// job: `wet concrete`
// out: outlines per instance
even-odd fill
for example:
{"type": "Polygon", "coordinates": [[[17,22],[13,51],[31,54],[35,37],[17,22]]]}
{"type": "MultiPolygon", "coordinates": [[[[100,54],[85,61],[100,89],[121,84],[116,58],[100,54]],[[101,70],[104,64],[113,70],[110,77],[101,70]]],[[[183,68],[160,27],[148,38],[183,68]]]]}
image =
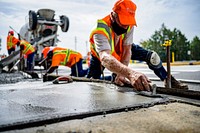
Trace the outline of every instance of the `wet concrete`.
{"type": "Polygon", "coordinates": [[[177,102],[172,103],[157,105],[147,108],[142,108],[134,110],[130,110],[125,112],[115,113],[84,118],[85,119],[77,119],[60,122],[52,124],[45,124],[41,126],[34,127],[17,130],[6,131],[5,133],[199,133],[200,131],[199,124],[200,126],[200,113],[199,106],[196,106],[188,104],[177,102]]]}
{"type": "Polygon", "coordinates": [[[122,89],[117,88],[115,85],[99,83],[79,82],[75,82],[67,84],[60,84],[56,85],[49,82],[44,83],[40,80],[32,81],[19,82],[14,84],[0,85],[0,111],[1,109],[0,118],[0,130],[9,129],[9,127],[19,128],[20,126],[28,123],[47,122],[52,123],[53,120],[60,121],[64,116],[65,120],[70,119],[74,116],[89,116],[86,114],[95,114],[108,112],[112,110],[122,109],[141,106],[146,107],[151,106],[157,103],[160,103],[167,100],[161,97],[159,98],[152,98],[139,95],[134,92],[123,92],[122,89]],[[116,91],[119,89],[121,91],[116,91]]]}
{"type": "MultiPolygon", "coordinates": [[[[101,127],[99,133],[105,130],[108,132],[115,132],[120,131],[124,132],[127,127],[131,126],[131,129],[126,132],[134,132],[136,127],[143,129],[143,123],[147,122],[146,132],[154,132],[158,129],[165,131],[164,129],[170,130],[172,126],[181,130],[173,130],[176,132],[181,131],[188,131],[182,129],[189,129],[189,126],[193,128],[192,132],[199,131],[198,125],[199,117],[199,106],[196,108],[186,106],[185,109],[182,107],[173,108],[172,111],[178,114],[173,114],[169,117],[170,112],[167,112],[164,105],[163,113],[167,113],[166,117],[159,116],[160,112],[156,112],[153,116],[152,112],[143,114],[139,117],[135,117],[135,110],[141,108],[145,108],[144,111],[138,110],[139,113],[147,112],[148,108],[146,108],[160,103],[165,103],[169,101],[169,99],[158,97],[152,98],[139,95],[131,91],[130,88],[126,89],[118,88],[116,86],[112,85],[96,83],[76,82],[69,84],[63,84],[55,85],[50,82],[43,83],[41,80],[29,79],[28,75],[15,75],[16,73],[12,74],[4,74],[4,76],[0,76],[0,100],[0,131],[5,131],[10,130],[14,132],[18,132],[14,129],[28,128],[23,132],[30,132],[29,127],[36,127],[32,132],[46,132],[45,128],[51,132],[71,132],[75,131],[79,132],[81,130],[75,130],[80,128],[83,123],[82,122],[77,124],[77,119],[85,118],[83,122],[89,118],[93,119],[93,115],[101,118],[96,121],[101,122],[98,126],[95,122],[91,127],[92,122],[89,119],[89,123],[85,123],[83,132],[95,131],[96,127],[101,127]],[[171,123],[171,119],[175,119],[177,123],[177,116],[181,117],[178,124],[172,123],[165,127],[161,128],[156,125],[159,125],[158,121],[163,119],[164,121],[160,122],[161,125],[166,122],[171,123]],[[120,112],[120,114],[126,113],[126,118],[115,116],[113,118],[113,112],[120,112]],[[67,124],[60,124],[64,127],[64,130],[57,128],[61,121],[66,121],[67,124]],[[181,113],[190,108],[189,114],[185,113],[180,116],[179,110],[181,113]],[[195,112],[198,116],[188,118],[191,116],[190,112],[195,112]],[[50,123],[57,123],[54,128],[50,123]],[[153,130],[149,130],[148,127],[155,127],[153,130]],[[101,123],[102,118],[107,118],[106,120],[101,123]],[[113,128],[114,129],[111,131],[105,127],[113,128]],[[156,116],[155,122],[153,125],[152,121],[156,116]],[[145,119],[138,122],[138,121],[141,117],[145,119]],[[181,125],[181,123],[188,123],[185,125],[181,125]],[[121,124],[116,127],[115,125],[119,123],[121,124]],[[112,117],[107,117],[109,113],[112,117]],[[46,125],[41,128],[40,125],[46,125]],[[184,119],[186,115],[188,119],[184,119]],[[134,109],[134,112],[130,111],[134,109]],[[149,115],[149,118],[145,117],[149,115]],[[76,128],[70,128],[74,126],[76,128]],[[52,129],[58,129],[56,131],[52,129]],[[49,125],[48,128],[45,126],[49,125]],[[126,122],[130,121],[130,123],[126,122]]],[[[195,90],[199,91],[199,83],[191,90],[195,90]]],[[[159,81],[157,85],[163,85],[163,83],[159,81]]],[[[186,103],[192,100],[190,99],[185,99],[186,103]]],[[[199,105],[199,100],[194,101],[199,105]]],[[[173,105],[170,109],[178,105],[173,105]]],[[[22,133],[22,129],[17,131],[22,133]]],[[[62,74],[67,73],[63,71],[62,74]]],[[[168,96],[171,100],[171,96],[168,96]]],[[[176,101],[177,97],[174,98],[176,101]]]]}
{"type": "Polygon", "coordinates": [[[11,72],[13,73],[6,72],[0,73],[0,84],[5,84],[16,83],[24,80],[22,79],[25,79],[25,76],[21,73],[16,71],[17,72],[11,72]]]}

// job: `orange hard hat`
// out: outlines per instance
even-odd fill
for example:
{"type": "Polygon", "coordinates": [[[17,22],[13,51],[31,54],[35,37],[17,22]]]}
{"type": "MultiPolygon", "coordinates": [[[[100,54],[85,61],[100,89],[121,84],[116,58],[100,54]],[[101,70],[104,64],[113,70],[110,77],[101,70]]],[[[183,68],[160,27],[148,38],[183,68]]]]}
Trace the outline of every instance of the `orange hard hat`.
{"type": "Polygon", "coordinates": [[[10,30],[9,33],[9,34],[14,35],[14,31],[10,30]]]}
{"type": "Polygon", "coordinates": [[[114,7],[112,8],[114,12],[118,14],[119,20],[121,24],[126,25],[136,25],[135,15],[136,9],[137,7],[135,3],[134,3],[130,0],[118,0],[114,5],[114,7]]]}

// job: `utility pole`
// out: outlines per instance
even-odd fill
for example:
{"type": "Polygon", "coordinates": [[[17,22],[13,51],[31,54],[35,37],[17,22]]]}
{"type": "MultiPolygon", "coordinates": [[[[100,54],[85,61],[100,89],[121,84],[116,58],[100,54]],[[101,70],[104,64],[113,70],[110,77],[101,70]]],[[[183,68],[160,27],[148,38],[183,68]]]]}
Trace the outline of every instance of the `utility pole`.
{"type": "Polygon", "coordinates": [[[88,52],[88,42],[86,40],[86,55],[88,52]]]}
{"type": "Polygon", "coordinates": [[[0,38],[0,52],[1,50],[1,36],[0,38]]]}
{"type": "Polygon", "coordinates": [[[77,51],[77,37],[75,35],[75,51],[77,51]]]}
{"type": "Polygon", "coordinates": [[[171,74],[170,61],[170,47],[172,43],[172,40],[166,40],[163,45],[164,46],[166,47],[167,59],[167,88],[171,88],[171,74]]]}

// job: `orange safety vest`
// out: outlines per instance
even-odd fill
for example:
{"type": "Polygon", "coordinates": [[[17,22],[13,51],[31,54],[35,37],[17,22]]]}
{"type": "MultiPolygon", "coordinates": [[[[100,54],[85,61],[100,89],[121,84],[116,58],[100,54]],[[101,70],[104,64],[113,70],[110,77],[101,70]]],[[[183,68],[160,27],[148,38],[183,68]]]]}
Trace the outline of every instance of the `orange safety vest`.
{"type": "Polygon", "coordinates": [[[82,60],[82,55],[78,52],[74,51],[70,49],[62,50],[55,50],[54,48],[53,52],[52,65],[54,64],[54,59],[59,59],[54,57],[58,56],[57,57],[59,56],[60,61],[60,65],[71,67],[79,61],[80,61],[81,58],[82,60]]]}
{"type": "Polygon", "coordinates": [[[23,45],[24,46],[24,50],[22,52],[23,54],[28,55],[34,52],[35,52],[35,50],[33,46],[28,42],[24,40],[22,40],[20,44],[20,46],[23,45]]]}
{"type": "Polygon", "coordinates": [[[58,47],[45,47],[42,52],[43,54],[43,58],[46,58],[48,53],[48,52],[52,50],[52,51],[59,50],[66,50],[66,48],[58,47]]]}
{"type": "MultiPolygon", "coordinates": [[[[99,55],[96,50],[94,40],[93,38],[94,34],[101,34],[105,36],[108,40],[109,44],[110,42],[111,50],[111,55],[113,55],[116,59],[120,61],[121,57],[122,57],[123,49],[123,41],[125,34],[120,35],[119,41],[117,45],[115,45],[115,40],[114,42],[115,36],[115,34],[111,27],[111,22],[110,15],[106,16],[105,18],[98,20],[97,25],[97,26],[92,32],[90,36],[90,44],[91,54],[96,57],[100,60],[99,55]]],[[[132,27],[133,26],[129,26],[127,32],[129,32],[132,27]]]]}
{"type": "Polygon", "coordinates": [[[12,48],[16,48],[17,41],[18,42],[20,41],[12,35],[8,35],[7,38],[7,50],[11,49],[12,48]]]}

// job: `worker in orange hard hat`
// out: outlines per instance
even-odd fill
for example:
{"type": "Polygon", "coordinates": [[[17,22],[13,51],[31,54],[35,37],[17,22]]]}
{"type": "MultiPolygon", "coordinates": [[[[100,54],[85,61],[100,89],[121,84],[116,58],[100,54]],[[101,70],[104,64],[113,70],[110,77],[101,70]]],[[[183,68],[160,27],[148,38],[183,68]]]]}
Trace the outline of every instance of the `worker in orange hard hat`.
{"type": "Polygon", "coordinates": [[[111,13],[105,17],[97,21],[97,25],[91,33],[90,36],[90,43],[91,55],[89,71],[87,77],[90,78],[101,78],[102,70],[105,68],[116,74],[114,81],[117,84],[122,86],[127,83],[132,85],[136,89],[139,91],[149,91],[151,86],[150,85],[150,81],[147,76],[142,73],[133,70],[128,67],[129,62],[131,57],[131,48],[133,41],[133,31],[136,24],[135,16],[137,5],[130,0],[117,0],[117,2],[115,3],[111,13]]]}
{"type": "MultiPolygon", "coordinates": [[[[16,48],[17,47],[15,46],[20,44],[20,40],[15,37],[14,36],[14,31],[10,30],[8,33],[7,40],[7,45],[8,55],[9,55],[13,52],[14,52],[16,48]]],[[[8,65],[8,69],[10,70],[13,66],[15,64],[12,63],[8,65]]]]}
{"type": "Polygon", "coordinates": [[[20,44],[20,40],[15,37],[14,36],[14,31],[10,30],[8,33],[7,40],[7,48],[9,56],[13,51],[14,53],[17,44],[20,44]]]}
{"type": "MultiPolygon", "coordinates": [[[[135,15],[137,6],[130,0],[118,0],[114,5],[111,13],[102,19],[98,20],[95,29],[91,32],[90,39],[90,43],[91,55],[89,71],[87,77],[89,78],[93,77],[94,78],[101,78],[102,71],[105,67],[112,72],[113,72],[113,76],[108,78],[103,78],[109,80],[113,80],[117,84],[122,86],[127,83],[132,85],[136,89],[139,91],[149,91],[151,87],[150,84],[151,81],[143,74],[128,68],[128,66],[130,59],[134,60],[138,59],[144,61],[146,61],[150,69],[152,69],[157,76],[163,81],[165,81],[167,77],[167,73],[163,66],[157,53],[150,51],[144,49],[133,43],[133,31],[136,24],[135,15]]],[[[184,89],[188,89],[188,86],[178,81],[172,76],[172,87],[184,89]]]]}
{"type": "Polygon", "coordinates": [[[48,59],[52,59],[52,62],[50,67],[47,71],[45,75],[51,73],[61,65],[64,66],[70,67],[71,69],[71,74],[69,75],[79,77],[84,77],[87,73],[88,70],[86,69],[84,70],[82,66],[82,57],[81,53],[75,51],[70,49],[64,48],[56,47],[52,49],[47,53],[47,57],[48,59]]]}

